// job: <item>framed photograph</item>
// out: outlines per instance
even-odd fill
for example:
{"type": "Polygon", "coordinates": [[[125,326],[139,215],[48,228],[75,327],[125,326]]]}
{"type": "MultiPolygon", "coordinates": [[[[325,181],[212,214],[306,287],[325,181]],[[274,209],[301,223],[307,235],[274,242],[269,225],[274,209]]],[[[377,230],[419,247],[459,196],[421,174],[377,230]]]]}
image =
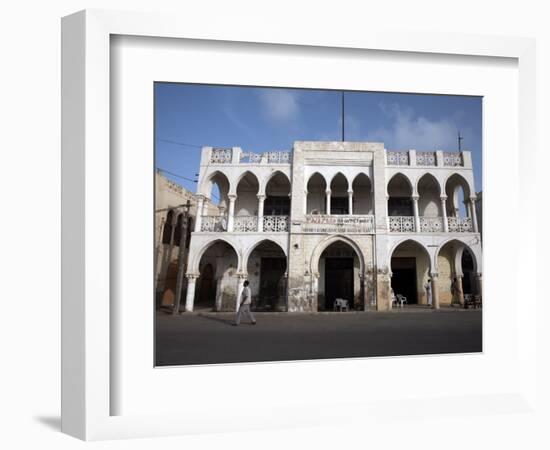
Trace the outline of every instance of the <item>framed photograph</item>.
{"type": "Polygon", "coordinates": [[[533,277],[531,269],[519,263],[535,250],[534,237],[523,229],[535,221],[528,174],[534,163],[534,43],[528,39],[345,30],[332,37],[312,28],[268,35],[253,28],[206,30],[191,20],[155,14],[85,11],[63,18],[63,248],[62,431],[85,440],[302,426],[320,423],[374,423],[395,418],[395,402],[400,403],[399,421],[434,408],[438,418],[466,415],[474,408],[490,415],[506,408],[519,414],[530,409],[535,397],[535,284],[518,282],[533,277]]]}

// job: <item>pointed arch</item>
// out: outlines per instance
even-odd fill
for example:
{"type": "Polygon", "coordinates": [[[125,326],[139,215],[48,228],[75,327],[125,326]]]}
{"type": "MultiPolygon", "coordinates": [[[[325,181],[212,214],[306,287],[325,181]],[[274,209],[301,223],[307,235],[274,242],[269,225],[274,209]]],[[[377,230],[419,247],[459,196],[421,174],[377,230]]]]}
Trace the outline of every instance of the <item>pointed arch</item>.
{"type": "Polygon", "coordinates": [[[242,271],[242,252],[238,251],[234,244],[230,240],[223,238],[218,238],[204,244],[195,254],[192,260],[189,261],[187,274],[199,274],[199,267],[201,259],[205,252],[214,245],[220,242],[227,244],[235,253],[237,257],[237,271],[242,271]]]}
{"type": "Polygon", "coordinates": [[[318,274],[319,260],[324,250],[331,245],[337,242],[343,242],[353,248],[358,257],[360,266],[360,274],[364,274],[365,270],[365,258],[359,244],[352,239],[344,235],[337,234],[328,237],[319,242],[312,253],[310,261],[310,274],[318,274]]]}

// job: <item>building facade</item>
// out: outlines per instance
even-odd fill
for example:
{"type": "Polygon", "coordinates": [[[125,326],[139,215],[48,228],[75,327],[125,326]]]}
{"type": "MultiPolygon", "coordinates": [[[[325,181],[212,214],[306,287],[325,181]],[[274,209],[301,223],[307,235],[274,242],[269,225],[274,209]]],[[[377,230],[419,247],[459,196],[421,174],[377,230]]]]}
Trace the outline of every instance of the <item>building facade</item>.
{"type": "Polygon", "coordinates": [[[383,142],[356,142],[296,141],[291,152],[246,153],[237,147],[226,149],[203,147],[197,194],[197,215],[190,240],[185,309],[190,312],[200,307],[220,311],[235,311],[244,279],[249,279],[255,310],[307,312],[333,310],[336,298],[346,299],[352,310],[390,310],[396,293],[407,298],[407,305],[431,305],[435,308],[463,301],[465,295],[482,295],[482,256],[480,236],[477,227],[475,186],[470,152],[418,152],[414,150],[399,152],[385,150],[383,142]],[[213,214],[205,209],[212,196],[214,185],[220,193],[218,211],[213,214]],[[429,283],[432,293],[430,299],[426,287],[429,283]]]}

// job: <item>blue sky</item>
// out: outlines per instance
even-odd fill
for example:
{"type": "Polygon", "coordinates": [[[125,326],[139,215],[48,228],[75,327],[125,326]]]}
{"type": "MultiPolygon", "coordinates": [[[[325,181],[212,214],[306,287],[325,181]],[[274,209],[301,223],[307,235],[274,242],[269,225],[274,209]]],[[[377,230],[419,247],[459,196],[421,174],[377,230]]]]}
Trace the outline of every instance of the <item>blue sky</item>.
{"type": "MultiPolygon", "coordinates": [[[[155,83],[156,167],[188,179],[164,173],[169,178],[195,193],[196,184],[192,181],[199,169],[201,146],[240,147],[247,151],[290,150],[295,140],[341,140],[341,91],[200,85],[172,83],[155,83]]],[[[362,92],[349,92],[345,92],[345,139],[351,141],[382,141],[388,150],[402,150],[413,149],[431,151],[437,149],[458,151],[457,134],[459,129],[463,137],[462,148],[472,152],[476,191],[482,188],[481,152],[482,134],[482,97],[362,92]]]]}

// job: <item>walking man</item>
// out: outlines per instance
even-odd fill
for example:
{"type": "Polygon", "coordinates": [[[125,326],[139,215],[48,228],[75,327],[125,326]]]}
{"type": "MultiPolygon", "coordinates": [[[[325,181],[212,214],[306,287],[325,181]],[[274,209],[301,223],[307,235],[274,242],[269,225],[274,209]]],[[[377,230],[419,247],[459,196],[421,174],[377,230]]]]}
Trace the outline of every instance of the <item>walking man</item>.
{"type": "Polygon", "coordinates": [[[248,314],[250,320],[253,325],[255,325],[256,321],[250,309],[251,301],[251,292],[249,287],[249,281],[245,280],[243,284],[244,288],[243,289],[241,298],[236,318],[234,325],[237,326],[240,324],[241,316],[244,313],[248,314]]]}

